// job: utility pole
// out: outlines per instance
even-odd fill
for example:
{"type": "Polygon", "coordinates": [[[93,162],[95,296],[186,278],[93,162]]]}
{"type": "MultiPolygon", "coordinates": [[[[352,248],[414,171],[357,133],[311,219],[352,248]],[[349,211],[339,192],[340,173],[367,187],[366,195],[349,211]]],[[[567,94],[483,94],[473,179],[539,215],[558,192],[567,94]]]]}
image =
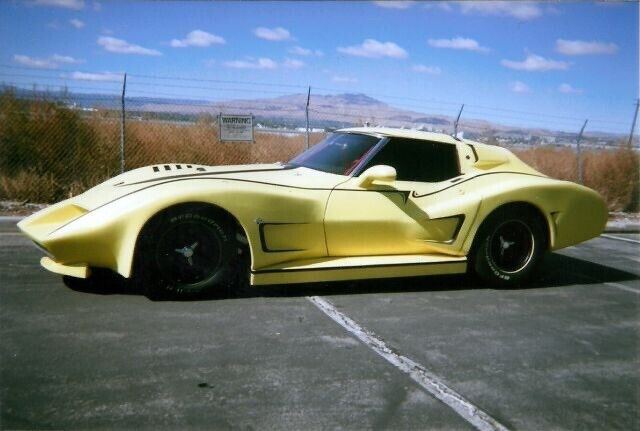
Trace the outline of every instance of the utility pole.
{"type": "Polygon", "coordinates": [[[633,119],[629,137],[627,144],[627,148],[632,148],[634,131],[635,131],[635,127],[638,114],[638,112],[640,104],[640,99],[636,99],[636,104],[635,111],[633,119]]]}
{"type": "Polygon", "coordinates": [[[577,176],[579,184],[583,184],[583,170],[581,154],[581,149],[580,142],[582,138],[584,131],[588,121],[588,119],[586,119],[578,135],[576,143],[577,147],[577,176]]]}
{"type": "Polygon", "coordinates": [[[308,90],[308,92],[305,111],[306,123],[306,128],[305,143],[306,149],[309,149],[309,110],[310,94],[311,88],[309,85],[308,90]]]}
{"type": "Polygon", "coordinates": [[[120,148],[120,170],[123,174],[125,170],[125,100],[126,82],[127,76],[125,72],[124,76],[122,89],[121,102],[121,113],[120,148]]]}
{"type": "Polygon", "coordinates": [[[454,135],[453,133],[454,138],[457,138],[457,134],[459,121],[460,118],[463,110],[464,109],[464,105],[463,103],[459,111],[458,115],[454,124],[454,135]]]}

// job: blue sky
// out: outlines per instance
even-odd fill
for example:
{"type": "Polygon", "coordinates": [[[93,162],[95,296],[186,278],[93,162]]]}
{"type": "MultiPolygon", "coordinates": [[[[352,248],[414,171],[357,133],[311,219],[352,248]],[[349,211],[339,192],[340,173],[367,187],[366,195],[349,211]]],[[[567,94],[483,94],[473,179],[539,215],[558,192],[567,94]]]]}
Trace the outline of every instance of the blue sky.
{"type": "Polygon", "coordinates": [[[465,115],[510,124],[556,127],[573,131],[588,117],[591,129],[628,132],[638,91],[638,3],[486,2],[125,2],[83,0],[0,1],[0,81],[81,88],[118,92],[118,72],[130,73],[130,95],[172,94],[186,98],[219,99],[267,97],[303,91],[304,86],[311,85],[314,93],[363,92],[395,105],[425,112],[456,114],[459,102],[467,104],[465,115]],[[227,81],[247,81],[271,85],[250,85],[229,83],[207,83],[205,88],[168,87],[178,81],[153,79],[135,75],[174,76],[227,81]]]}

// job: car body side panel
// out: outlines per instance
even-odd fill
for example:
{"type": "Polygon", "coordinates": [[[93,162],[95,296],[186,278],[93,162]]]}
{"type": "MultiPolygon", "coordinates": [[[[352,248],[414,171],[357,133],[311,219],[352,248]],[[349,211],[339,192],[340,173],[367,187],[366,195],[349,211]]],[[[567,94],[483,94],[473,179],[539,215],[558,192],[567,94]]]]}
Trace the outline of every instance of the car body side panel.
{"type": "Polygon", "coordinates": [[[549,232],[549,245],[551,250],[555,250],[579,243],[599,235],[604,228],[608,217],[607,208],[602,198],[595,192],[590,189],[573,183],[525,174],[511,173],[497,173],[479,176],[468,185],[483,195],[477,218],[479,222],[470,229],[461,250],[466,254],[470,249],[476,234],[482,223],[493,211],[502,206],[513,203],[527,203],[538,209],[546,221],[549,232]]]}
{"type": "MultiPolygon", "coordinates": [[[[87,262],[92,266],[111,268],[127,278],[130,274],[137,237],[147,221],[163,209],[183,203],[198,202],[211,204],[222,208],[236,218],[246,233],[253,257],[253,269],[288,261],[326,256],[323,223],[324,210],[330,189],[312,189],[270,185],[233,179],[199,177],[199,178],[157,184],[150,188],[122,196],[75,219],[70,219],[70,223],[49,224],[43,229],[38,220],[25,220],[20,227],[28,235],[52,254],[60,263],[69,264],[87,262]]],[[[73,198],[58,204],[60,208],[75,205],[77,200],[73,198]]]]}
{"type": "MultiPolygon", "coordinates": [[[[468,141],[457,141],[450,137],[429,134],[424,138],[458,145],[462,175],[447,181],[431,184],[398,181],[361,188],[358,179],[306,169],[272,165],[214,167],[163,165],[140,168],[115,177],[78,196],[56,204],[20,222],[20,229],[49,253],[56,264],[77,268],[94,266],[111,269],[128,278],[131,274],[137,239],[145,224],[156,214],[175,205],[198,202],[216,206],[231,214],[238,221],[246,236],[251,250],[253,271],[296,266],[296,262],[367,255],[372,262],[382,256],[436,255],[464,259],[483,221],[498,208],[511,203],[524,202],[538,209],[548,224],[550,249],[556,250],[595,237],[601,233],[607,220],[607,208],[597,192],[576,184],[547,178],[522,162],[507,150],[468,141]]],[[[387,131],[410,136],[417,131],[387,131]]],[[[268,282],[276,282],[277,275],[270,276],[268,282]]],[[[466,263],[456,263],[454,268],[463,268],[466,263]]],[[[354,272],[350,277],[361,277],[354,272]]]]}
{"type": "Polygon", "coordinates": [[[396,181],[392,185],[376,184],[366,189],[356,186],[359,179],[355,178],[335,188],[330,197],[325,218],[325,227],[329,256],[349,256],[438,253],[453,255],[460,255],[460,238],[464,237],[474,219],[479,203],[479,194],[463,194],[459,187],[448,188],[449,182],[431,184],[401,181],[396,181]]]}

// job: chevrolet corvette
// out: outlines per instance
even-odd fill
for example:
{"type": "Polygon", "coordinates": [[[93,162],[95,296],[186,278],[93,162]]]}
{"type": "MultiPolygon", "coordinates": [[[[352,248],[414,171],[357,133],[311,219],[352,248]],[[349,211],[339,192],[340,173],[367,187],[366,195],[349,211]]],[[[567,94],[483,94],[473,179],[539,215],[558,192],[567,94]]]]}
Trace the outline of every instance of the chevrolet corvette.
{"type": "Polygon", "coordinates": [[[213,289],[224,290],[244,286],[448,274],[471,272],[490,284],[507,287],[522,284],[534,274],[544,254],[599,236],[609,216],[603,199],[594,191],[578,184],[549,178],[525,164],[507,149],[441,134],[386,128],[352,128],[339,130],[287,163],[211,167],[189,164],[166,164],[143,167],[123,173],[76,196],[53,205],[21,221],[18,226],[45,254],[40,263],[50,272],[87,279],[95,268],[105,268],[140,281],[149,294],[190,295],[213,289]]]}

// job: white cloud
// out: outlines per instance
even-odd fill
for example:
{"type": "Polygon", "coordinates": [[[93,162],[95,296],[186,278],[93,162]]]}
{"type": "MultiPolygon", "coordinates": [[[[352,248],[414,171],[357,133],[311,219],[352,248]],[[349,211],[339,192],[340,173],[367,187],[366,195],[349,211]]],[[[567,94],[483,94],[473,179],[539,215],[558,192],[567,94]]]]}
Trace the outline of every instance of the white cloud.
{"type": "Polygon", "coordinates": [[[291,54],[303,56],[308,56],[312,55],[312,50],[303,48],[299,46],[295,46],[287,51],[291,54]]]}
{"type": "Polygon", "coordinates": [[[545,12],[549,15],[561,15],[562,13],[560,9],[559,9],[554,6],[548,6],[545,8],[545,12]]]}
{"type": "Polygon", "coordinates": [[[470,38],[456,37],[451,39],[428,39],[429,45],[436,48],[444,48],[451,49],[466,50],[480,52],[487,52],[491,50],[486,47],[481,46],[476,40],[470,38]]]}
{"type": "Polygon", "coordinates": [[[558,87],[558,91],[565,94],[579,94],[583,93],[583,90],[581,89],[574,88],[574,87],[567,83],[563,83],[558,87]]]}
{"type": "Polygon", "coordinates": [[[68,77],[75,80],[98,81],[114,81],[119,82],[123,80],[123,74],[121,73],[106,72],[98,73],[73,72],[68,77]]]}
{"type": "Polygon", "coordinates": [[[71,9],[75,10],[79,10],[83,9],[85,5],[84,0],[34,0],[33,3],[34,5],[43,6],[50,6],[71,9]]]}
{"type": "Polygon", "coordinates": [[[23,55],[14,55],[14,61],[19,64],[29,67],[43,69],[54,69],[58,68],[60,64],[78,64],[83,62],[83,60],[76,59],[70,56],[64,56],[55,54],[47,58],[36,58],[23,55]]]}
{"type": "Polygon", "coordinates": [[[516,70],[531,71],[567,70],[571,64],[566,62],[548,59],[542,57],[534,54],[529,54],[526,59],[520,62],[509,60],[502,60],[501,64],[505,67],[516,70]]]}
{"type": "Polygon", "coordinates": [[[230,61],[224,62],[224,66],[231,68],[244,69],[276,69],[278,66],[276,62],[271,59],[267,58],[263,58],[253,59],[252,58],[245,60],[240,60],[230,61]]]}
{"type": "Polygon", "coordinates": [[[59,63],[68,64],[79,64],[84,62],[84,60],[76,59],[70,56],[65,56],[61,55],[55,54],[49,58],[56,63],[61,64],[59,63]]]}
{"type": "Polygon", "coordinates": [[[24,55],[14,55],[14,61],[19,64],[29,67],[44,69],[53,69],[59,67],[56,63],[49,59],[42,59],[34,58],[24,55]]]}
{"type": "Polygon", "coordinates": [[[283,64],[284,67],[290,69],[299,69],[305,67],[305,63],[299,60],[293,59],[285,59],[285,61],[283,64]]]}
{"type": "Polygon", "coordinates": [[[383,0],[381,1],[372,1],[375,5],[383,8],[396,9],[407,9],[413,6],[417,1],[405,0],[383,0]]]}
{"type": "Polygon", "coordinates": [[[284,28],[280,27],[270,29],[265,27],[259,27],[254,30],[254,34],[259,38],[271,41],[282,41],[286,40],[291,39],[290,32],[284,28]]]}
{"type": "Polygon", "coordinates": [[[508,16],[524,21],[534,19],[542,16],[543,11],[538,4],[524,1],[462,1],[458,3],[461,11],[466,14],[470,14],[477,13],[481,15],[508,16]]]}
{"type": "Polygon", "coordinates": [[[97,41],[98,45],[102,46],[106,51],[114,53],[138,55],[159,56],[163,54],[157,50],[145,48],[141,46],[129,43],[124,40],[106,36],[100,36],[97,41]]]}
{"type": "Polygon", "coordinates": [[[195,47],[206,47],[210,46],[214,44],[224,44],[226,43],[225,39],[219,36],[211,34],[207,32],[200,30],[194,30],[187,34],[186,38],[182,39],[173,39],[170,43],[171,46],[176,48],[195,47]]]}
{"type": "Polygon", "coordinates": [[[445,1],[429,1],[423,3],[423,7],[426,9],[436,9],[447,12],[453,11],[450,3],[445,1]]]}
{"type": "Polygon", "coordinates": [[[406,51],[395,43],[391,42],[380,42],[374,39],[366,39],[361,45],[357,45],[346,47],[338,47],[337,51],[345,54],[362,57],[371,58],[380,58],[384,57],[397,58],[405,58],[409,56],[406,51]]]}
{"type": "Polygon", "coordinates": [[[299,46],[295,46],[287,51],[291,54],[303,56],[315,56],[320,57],[324,55],[323,51],[317,50],[313,50],[305,48],[299,46]]]}
{"type": "Polygon", "coordinates": [[[69,22],[71,25],[77,29],[80,29],[84,27],[85,25],[86,24],[82,21],[78,19],[70,19],[69,22]]]}
{"type": "Polygon", "coordinates": [[[606,54],[615,54],[619,48],[615,43],[609,43],[597,41],[588,41],[574,40],[556,39],[556,51],[566,55],[583,55],[606,54]]]}
{"type": "Polygon", "coordinates": [[[98,2],[93,2],[93,10],[96,12],[100,12],[102,9],[102,4],[98,2]]]}
{"type": "Polygon", "coordinates": [[[358,79],[351,77],[343,76],[339,76],[337,75],[332,77],[332,81],[338,83],[357,83],[358,81],[358,79]]]}
{"type": "Polygon", "coordinates": [[[438,67],[434,66],[428,66],[420,64],[412,66],[412,69],[414,72],[432,74],[440,74],[442,70],[438,67]]]}
{"type": "Polygon", "coordinates": [[[520,94],[530,93],[531,89],[524,83],[520,81],[514,81],[509,84],[509,87],[512,92],[520,94]]]}

